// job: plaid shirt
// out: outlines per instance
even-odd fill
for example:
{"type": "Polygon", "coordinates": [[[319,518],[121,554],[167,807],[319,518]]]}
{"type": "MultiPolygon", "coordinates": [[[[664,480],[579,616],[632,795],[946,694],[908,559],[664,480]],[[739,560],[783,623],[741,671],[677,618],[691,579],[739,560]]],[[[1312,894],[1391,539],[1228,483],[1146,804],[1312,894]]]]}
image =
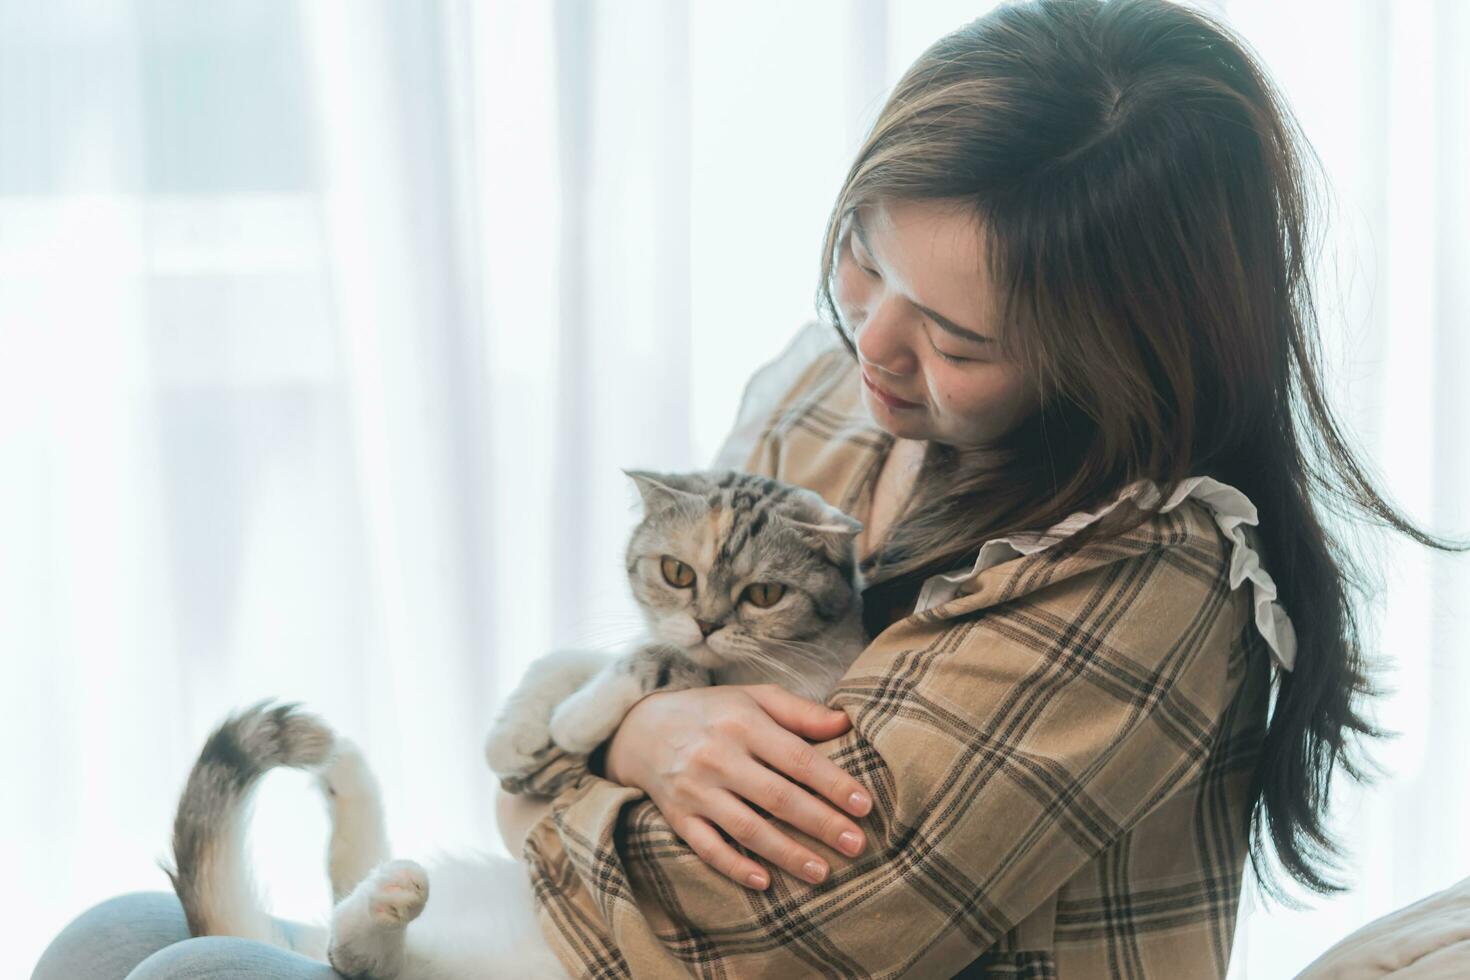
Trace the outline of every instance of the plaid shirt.
{"type": "MultiPolygon", "coordinates": [[[[1228,546],[1207,507],[1188,499],[1124,536],[1058,560],[1045,550],[1000,561],[960,581],[956,593],[889,626],[864,651],[826,702],[851,716],[851,729],[817,746],[873,792],[865,852],[852,859],[786,825],[782,829],[828,858],[832,872],[814,885],[774,868],[766,891],[744,889],[704,863],[675,833],[645,793],[590,773],[584,759],[553,750],[540,770],[502,783],[508,790],[556,797],[525,842],[542,930],[574,977],[1222,977],[1226,974],[1247,854],[1250,776],[1264,732],[1270,681],[1268,650],[1251,625],[1247,591],[1228,588],[1228,546]]],[[[875,428],[860,401],[857,368],[845,348],[818,341],[817,326],[755,378],[726,453],[746,454],[745,469],[811,488],[861,519],[891,436],[875,428]],[[751,393],[775,380],[781,392],[766,402],[751,393]]]]}

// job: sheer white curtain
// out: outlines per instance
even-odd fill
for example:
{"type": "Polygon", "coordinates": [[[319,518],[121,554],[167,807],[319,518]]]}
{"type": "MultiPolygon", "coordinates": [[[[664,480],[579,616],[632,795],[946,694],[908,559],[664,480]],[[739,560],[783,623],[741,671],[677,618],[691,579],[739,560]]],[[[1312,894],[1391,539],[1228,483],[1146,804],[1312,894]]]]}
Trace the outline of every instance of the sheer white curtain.
{"type": "MultiPolygon", "coordinates": [[[[8,696],[0,718],[0,875],[13,884],[0,963],[23,976],[50,935],[87,904],[119,891],[160,888],[172,806],[203,735],[225,712],[267,695],[303,700],[364,744],[386,787],[392,836],[403,854],[463,845],[499,850],[480,740],[496,701],[530,658],[557,644],[615,642],[634,622],[619,565],[633,497],[619,468],[702,466],[731,422],[743,380],[810,314],[821,223],[861,134],[897,75],[933,38],[985,10],[988,3],[468,2],[117,2],[0,0],[0,647],[8,696]]],[[[1225,6],[1281,79],[1335,180],[1341,212],[1331,337],[1342,400],[1389,489],[1414,517],[1444,531],[1467,528],[1467,394],[1450,373],[1465,360],[1467,221],[1466,8],[1454,2],[1231,3],[1225,6]]],[[[1470,873],[1462,825],[1470,784],[1456,753],[1466,742],[1466,562],[1390,548],[1373,643],[1398,658],[1398,694],[1383,719],[1407,734],[1387,752],[1397,776],[1367,794],[1343,796],[1358,889],[1309,913],[1245,909],[1234,968],[1238,977],[1286,977],[1352,926],[1470,873]]],[[[325,824],[303,778],[275,773],[260,796],[254,848],[278,913],[311,918],[328,902],[319,867],[325,824]]]]}

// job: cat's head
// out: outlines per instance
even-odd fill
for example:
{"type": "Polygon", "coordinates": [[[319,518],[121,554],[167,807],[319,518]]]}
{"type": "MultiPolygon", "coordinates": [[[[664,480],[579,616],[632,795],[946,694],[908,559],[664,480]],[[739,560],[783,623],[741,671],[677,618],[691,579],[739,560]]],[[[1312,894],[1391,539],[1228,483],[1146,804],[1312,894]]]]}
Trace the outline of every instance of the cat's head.
{"type": "Polygon", "coordinates": [[[643,517],[631,536],[625,559],[631,587],[655,638],[685,649],[693,661],[712,670],[743,659],[776,658],[796,665],[805,656],[818,656],[824,635],[858,614],[860,583],[854,541],[862,525],[811,490],[739,471],[666,473],[627,471],[642,495],[643,517]]]}

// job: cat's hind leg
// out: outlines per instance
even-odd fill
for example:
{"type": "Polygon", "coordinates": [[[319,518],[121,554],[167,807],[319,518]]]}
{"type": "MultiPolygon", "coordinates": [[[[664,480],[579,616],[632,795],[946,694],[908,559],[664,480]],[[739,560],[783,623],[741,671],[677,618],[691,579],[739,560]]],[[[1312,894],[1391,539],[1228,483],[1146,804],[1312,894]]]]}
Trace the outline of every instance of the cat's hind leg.
{"type": "Polygon", "coordinates": [[[327,957],[334,969],[348,977],[371,977],[375,980],[393,980],[401,974],[406,960],[405,940],[407,927],[424,909],[429,893],[428,876],[421,866],[410,860],[393,860],[374,868],[333,911],[327,957]]]}
{"type": "Polygon", "coordinates": [[[334,902],[339,902],[356,888],[372,870],[389,858],[391,853],[386,831],[380,789],[360,749],[349,739],[338,736],[334,746],[335,755],[317,775],[317,782],[327,802],[331,823],[331,834],[328,852],[328,867],[334,902]]]}

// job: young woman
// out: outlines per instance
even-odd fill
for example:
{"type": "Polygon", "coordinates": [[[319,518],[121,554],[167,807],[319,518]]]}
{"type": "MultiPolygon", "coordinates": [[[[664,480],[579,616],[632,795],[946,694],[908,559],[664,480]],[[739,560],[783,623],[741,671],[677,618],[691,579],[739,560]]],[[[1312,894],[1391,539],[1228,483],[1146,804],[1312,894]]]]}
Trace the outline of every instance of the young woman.
{"type": "MultiPolygon", "coordinates": [[[[1043,0],[1002,7],[933,44],[898,83],[839,190],[822,245],[819,306],[824,315],[755,378],[720,462],[807,485],[864,521],[865,610],[874,639],[825,707],[763,685],[652,694],[590,760],[558,755],[502,802],[503,828],[536,879],[541,927],[575,976],[1224,976],[1248,851],[1268,885],[1267,850],[1304,886],[1329,892],[1335,846],[1324,828],[1325,789],[1337,765],[1359,776],[1353,736],[1374,734],[1361,711],[1370,693],[1348,588],[1354,571],[1318,520],[1322,503],[1353,506],[1437,548],[1382,500],[1343,441],[1319,385],[1303,143],[1259,65],[1221,24],[1165,0],[1043,0]]],[[[142,977],[332,975],[292,954],[236,939],[173,963],[162,946],[188,935],[171,895],[118,898],[86,913],[53,943],[35,977],[80,977],[142,977]]]]}
{"type": "Polygon", "coordinates": [[[810,486],[864,521],[865,603],[877,635],[824,709],[773,689],[727,687],[654,694],[640,702],[589,765],[563,758],[538,777],[557,804],[502,800],[508,843],[532,865],[543,928],[574,975],[951,976],[1224,976],[1248,852],[1268,892],[1281,894],[1266,851],[1302,886],[1331,893],[1335,846],[1324,825],[1326,790],[1336,766],[1362,779],[1355,737],[1378,734],[1362,714],[1370,685],[1348,587],[1357,572],[1321,524],[1322,505],[1358,511],[1436,548],[1455,548],[1412,527],[1371,487],[1322,394],[1311,284],[1308,148],[1262,69],[1222,24],[1164,0],[1041,2],[1002,7],[931,46],[899,81],[840,189],[824,240],[819,306],[826,315],[756,379],[722,462],[810,486]]]}

